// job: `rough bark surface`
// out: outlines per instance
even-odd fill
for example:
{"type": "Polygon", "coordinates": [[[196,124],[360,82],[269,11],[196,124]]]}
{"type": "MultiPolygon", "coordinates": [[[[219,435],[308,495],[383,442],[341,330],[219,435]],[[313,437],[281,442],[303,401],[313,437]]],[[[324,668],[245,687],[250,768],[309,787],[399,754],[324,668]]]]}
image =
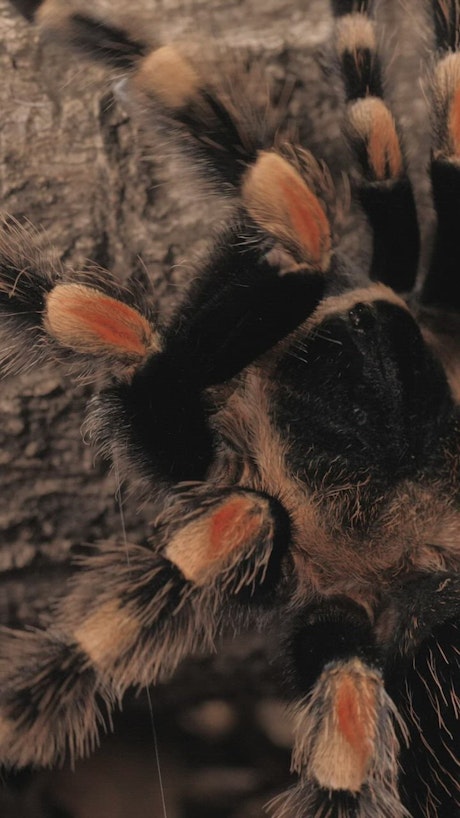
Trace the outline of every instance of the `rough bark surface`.
{"type": "MultiPolygon", "coordinates": [[[[35,29],[18,16],[5,0],[0,0],[0,101],[1,209],[46,231],[47,240],[64,262],[78,268],[88,259],[112,270],[122,278],[136,269],[148,271],[164,316],[187,284],[190,268],[185,261],[200,252],[223,212],[191,188],[165,181],[171,169],[147,147],[126,112],[116,103],[105,73],[53,44],[40,43],[35,29]]],[[[46,622],[50,615],[50,600],[65,582],[72,547],[121,534],[120,502],[129,540],[142,538],[148,519],[148,506],[139,509],[105,464],[98,462],[82,438],[81,426],[90,392],[51,367],[0,382],[0,622],[21,626],[46,622]]],[[[280,714],[276,683],[268,680],[264,639],[252,634],[223,649],[220,658],[187,664],[172,683],[153,694],[161,768],[165,781],[167,818],[224,817],[249,818],[262,814],[262,803],[288,780],[289,723],[280,714]]],[[[331,25],[327,0],[163,0],[95,1],[87,5],[110,11],[112,20],[136,13],[159,42],[196,40],[205,51],[209,42],[267,57],[269,68],[280,79],[292,75],[300,78],[292,104],[303,142],[338,171],[343,159],[339,128],[341,97],[337,80],[325,76],[320,66],[331,25]]],[[[94,760],[79,765],[75,776],[68,771],[18,776],[0,794],[1,815],[93,818],[162,815],[163,802],[155,766],[155,742],[146,700],[132,701],[116,735],[94,760]]],[[[394,98],[404,117],[419,115],[417,105],[409,115],[402,92],[394,98]]],[[[369,242],[361,224],[358,242],[361,254],[369,254],[369,242]]],[[[415,54],[403,52],[399,58],[414,63],[415,54]]],[[[418,154],[413,163],[426,161],[418,154]]]]}

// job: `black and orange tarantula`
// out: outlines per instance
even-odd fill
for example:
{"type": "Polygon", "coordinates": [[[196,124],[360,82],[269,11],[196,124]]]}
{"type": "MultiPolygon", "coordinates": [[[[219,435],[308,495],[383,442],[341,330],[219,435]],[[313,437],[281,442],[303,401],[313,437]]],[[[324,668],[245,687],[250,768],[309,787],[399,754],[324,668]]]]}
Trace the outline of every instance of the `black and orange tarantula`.
{"type": "Polygon", "coordinates": [[[96,743],[98,724],[130,685],[149,685],[172,674],[183,656],[212,648],[221,632],[256,621],[265,632],[284,630],[282,658],[297,720],[292,764],[299,782],[272,805],[276,818],[448,818],[460,815],[460,482],[459,371],[457,317],[460,306],[458,225],[460,182],[460,2],[432,0],[431,8],[438,51],[432,72],[433,141],[430,174],[438,222],[430,263],[422,287],[414,294],[420,239],[415,204],[400,132],[384,99],[384,78],[368,3],[334,0],[335,52],[347,97],[344,129],[361,170],[351,189],[371,224],[375,249],[367,280],[340,257],[333,217],[337,207],[329,174],[293,136],[282,105],[273,116],[268,99],[251,104],[252,70],[217,86],[201,66],[170,45],[153,48],[121,29],[55,0],[17,0],[14,5],[47,32],[125,76],[121,92],[146,129],[154,129],[192,163],[204,183],[234,197],[234,215],[169,324],[156,326],[147,302],[100,272],[83,278],[49,266],[18,227],[6,218],[0,242],[0,293],[6,364],[13,369],[52,357],[86,378],[106,376],[89,409],[89,429],[102,452],[135,468],[150,484],[158,512],[145,544],[124,548],[104,542],[82,560],[48,631],[0,631],[0,757],[6,765],[49,764],[85,753],[96,743]]]}

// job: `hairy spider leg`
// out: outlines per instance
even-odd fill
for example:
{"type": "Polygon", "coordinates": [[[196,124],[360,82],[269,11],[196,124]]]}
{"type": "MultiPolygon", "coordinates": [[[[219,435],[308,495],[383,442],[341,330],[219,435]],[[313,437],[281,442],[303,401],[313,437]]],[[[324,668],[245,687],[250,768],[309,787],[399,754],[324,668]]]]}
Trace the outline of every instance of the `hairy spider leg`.
{"type": "Polygon", "coordinates": [[[295,700],[294,709],[296,720],[292,767],[299,775],[299,784],[275,800],[275,816],[314,815],[323,818],[404,818],[408,816],[398,797],[398,756],[399,744],[396,733],[399,716],[384,688],[381,659],[368,615],[361,606],[344,597],[331,597],[304,609],[297,617],[285,645],[285,660],[295,700]]]}
{"type": "Polygon", "coordinates": [[[431,3],[434,18],[437,49],[437,61],[431,77],[431,102],[433,131],[430,170],[433,198],[437,219],[433,250],[428,272],[424,282],[421,299],[423,305],[430,307],[440,307],[456,311],[460,310],[460,297],[458,283],[460,256],[458,245],[458,215],[460,204],[460,170],[459,166],[460,148],[460,9],[459,0],[435,0],[431,3]]]}
{"type": "Polygon", "coordinates": [[[85,558],[57,609],[54,625],[47,631],[16,631],[2,627],[0,643],[0,739],[3,763],[23,766],[29,764],[48,765],[85,754],[97,744],[98,725],[110,725],[110,711],[129,685],[147,685],[169,676],[186,655],[214,650],[215,640],[225,626],[237,631],[254,609],[267,607],[280,577],[281,561],[287,547],[289,532],[287,516],[278,502],[257,492],[196,485],[171,492],[147,546],[128,545],[129,553],[118,543],[103,543],[85,558]]]}
{"type": "MultiPolygon", "coordinates": [[[[360,171],[354,187],[373,232],[373,252],[370,274],[372,279],[384,282],[399,292],[411,291],[415,283],[419,258],[420,237],[413,191],[408,175],[402,140],[391,112],[384,100],[384,80],[374,24],[363,7],[362,12],[342,15],[337,18],[335,37],[336,59],[343,78],[346,100],[344,131],[357,160],[360,171]]],[[[342,4],[334,3],[335,13],[342,4]]]]}

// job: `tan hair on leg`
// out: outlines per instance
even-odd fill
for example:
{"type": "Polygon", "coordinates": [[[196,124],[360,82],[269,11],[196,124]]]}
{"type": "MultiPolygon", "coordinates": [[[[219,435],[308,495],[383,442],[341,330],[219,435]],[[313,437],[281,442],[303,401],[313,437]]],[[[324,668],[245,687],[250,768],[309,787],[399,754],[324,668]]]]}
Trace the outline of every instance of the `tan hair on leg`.
{"type": "Polygon", "coordinates": [[[350,138],[354,142],[362,142],[368,157],[369,168],[375,181],[398,178],[403,172],[403,157],[394,119],[390,111],[382,100],[376,97],[368,97],[356,101],[348,107],[348,129],[350,138]]]}
{"type": "Polygon", "coordinates": [[[93,288],[78,284],[63,284],[55,287],[47,297],[44,323],[46,331],[62,345],[79,353],[120,358],[123,362],[132,363],[140,360],[148,354],[160,351],[161,344],[159,336],[144,316],[132,307],[93,288]]]}
{"type": "Polygon", "coordinates": [[[195,97],[202,84],[199,76],[191,64],[179,54],[175,48],[170,46],[164,46],[147,55],[140,63],[139,67],[132,80],[134,87],[141,92],[158,98],[161,103],[172,110],[180,109],[195,97]]]}
{"type": "Polygon", "coordinates": [[[324,207],[316,195],[291,164],[275,152],[261,152],[256,162],[247,172],[242,184],[242,199],[248,213],[260,227],[274,237],[300,261],[314,269],[325,272],[329,265],[331,253],[331,228],[324,207]]]}

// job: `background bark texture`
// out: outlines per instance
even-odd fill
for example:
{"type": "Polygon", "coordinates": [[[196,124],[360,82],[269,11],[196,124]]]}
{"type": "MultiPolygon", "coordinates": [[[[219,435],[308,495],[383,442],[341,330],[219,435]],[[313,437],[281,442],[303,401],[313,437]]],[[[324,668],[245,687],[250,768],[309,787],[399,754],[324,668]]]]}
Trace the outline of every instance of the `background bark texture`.
{"type": "MultiPolygon", "coordinates": [[[[46,240],[64,262],[78,268],[88,259],[112,270],[123,279],[135,269],[146,271],[155,286],[163,316],[186,286],[191,267],[186,262],[202,250],[224,211],[175,179],[161,157],[153,154],[113,95],[105,73],[53,44],[41,44],[35,30],[0,0],[0,101],[1,206],[5,211],[46,231],[46,240]]],[[[105,741],[96,758],[78,765],[77,770],[6,777],[0,793],[0,814],[46,818],[99,818],[123,816],[159,816],[164,812],[155,759],[155,744],[157,739],[168,818],[248,818],[259,816],[267,799],[288,783],[290,725],[281,713],[276,673],[268,673],[264,635],[250,634],[224,647],[218,658],[187,663],[170,684],[151,692],[156,731],[152,727],[148,703],[144,696],[127,703],[125,715],[118,719],[116,737],[105,741]]],[[[81,426],[90,392],[51,367],[0,382],[0,622],[22,626],[46,622],[50,615],[50,600],[62,587],[69,570],[71,547],[121,534],[120,502],[123,506],[128,539],[141,540],[148,520],[148,505],[140,509],[123,484],[118,495],[116,475],[97,459],[82,439],[81,426]]],[[[160,42],[195,40],[205,52],[211,39],[219,45],[266,57],[269,71],[278,79],[299,77],[292,104],[303,143],[329,162],[336,175],[346,158],[340,138],[340,84],[320,68],[331,27],[327,0],[129,0],[95,0],[88,6],[111,12],[112,19],[137,13],[160,42]]],[[[419,50],[406,46],[394,50],[394,59],[406,76],[392,99],[404,122],[423,116],[423,101],[414,100],[414,67],[419,50]]],[[[360,260],[369,254],[369,240],[362,224],[353,219],[344,240],[345,253],[359,246],[360,260]]],[[[426,159],[424,144],[412,158],[416,174],[426,159]]],[[[397,3],[381,3],[388,22],[397,3]]],[[[415,26],[405,3],[404,16],[415,26]]],[[[426,186],[421,180],[419,193],[426,196],[426,186]]]]}

